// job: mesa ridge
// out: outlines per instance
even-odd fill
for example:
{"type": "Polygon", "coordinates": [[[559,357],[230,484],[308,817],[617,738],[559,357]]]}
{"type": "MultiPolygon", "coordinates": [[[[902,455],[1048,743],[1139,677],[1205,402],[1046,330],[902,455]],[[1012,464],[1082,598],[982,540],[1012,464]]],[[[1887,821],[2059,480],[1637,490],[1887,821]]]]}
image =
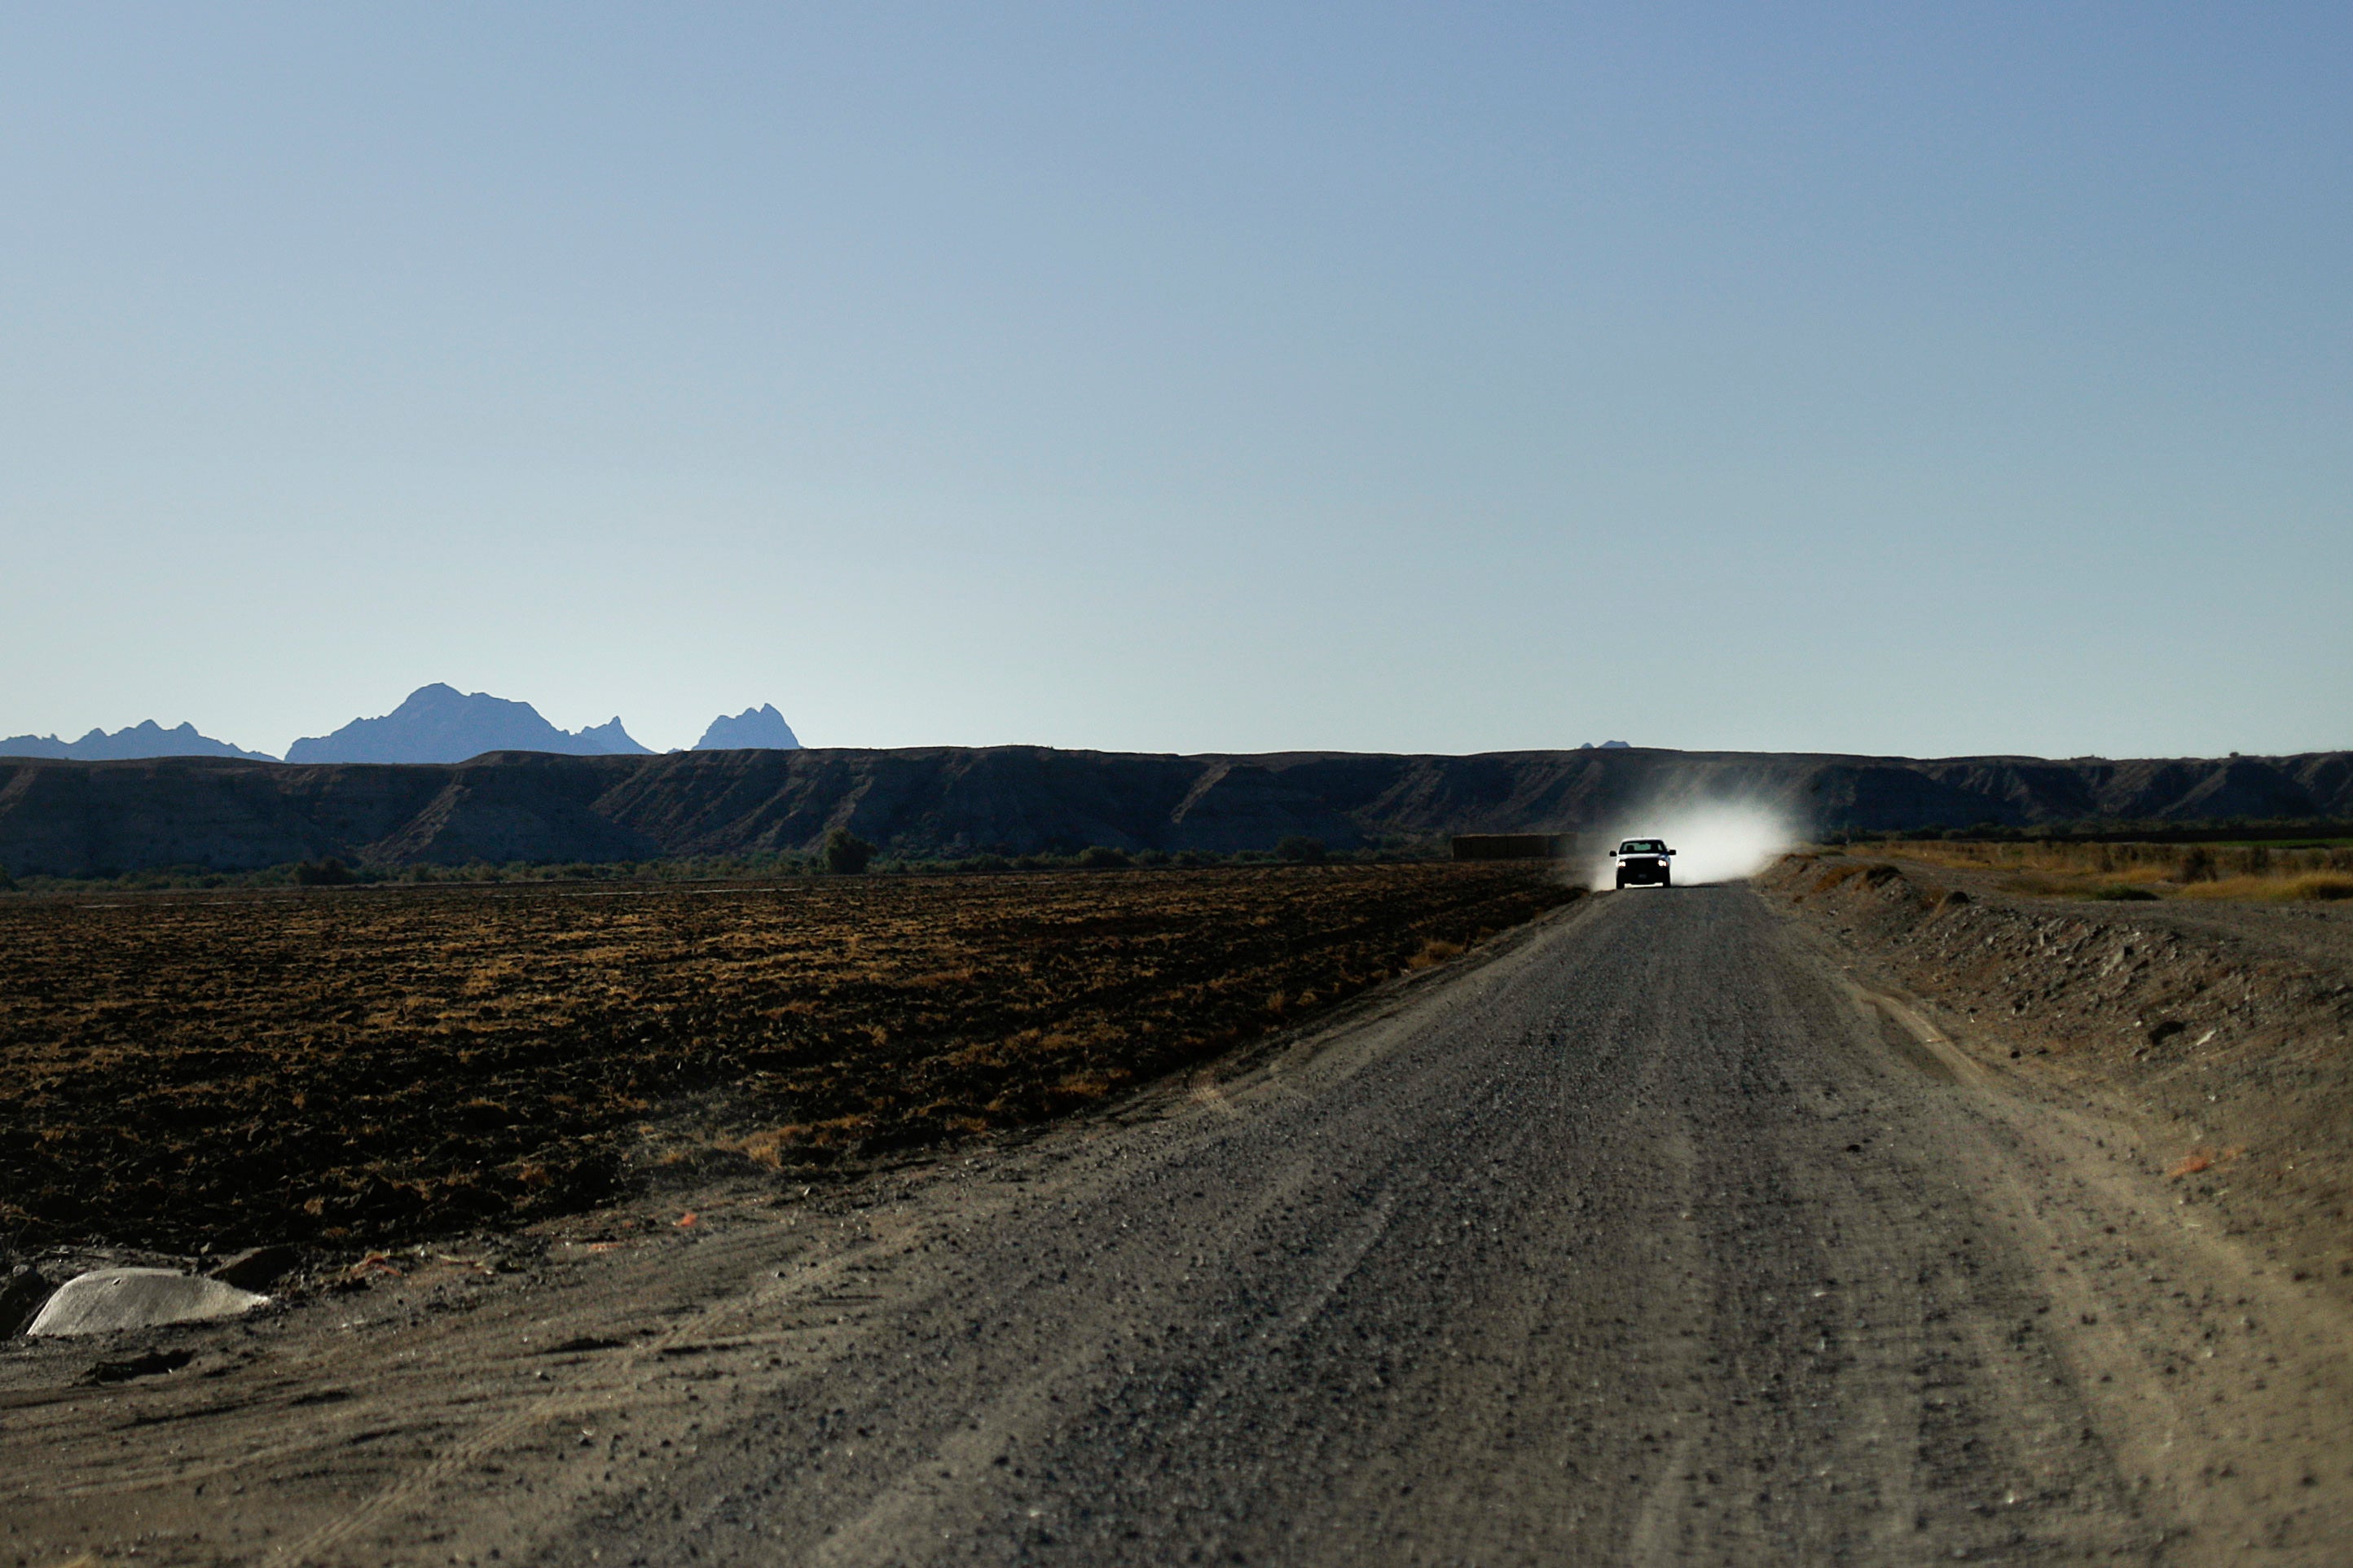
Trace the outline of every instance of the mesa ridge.
{"type": "Polygon", "coordinates": [[[1175,755],[1007,747],[693,752],[646,756],[575,756],[506,752],[439,764],[295,764],[190,756],[111,763],[0,758],[0,869],[12,875],[97,876],[177,867],[240,871],[327,857],[367,866],[630,860],[811,851],[837,826],[907,858],[1071,851],[1089,846],[1232,854],[1306,835],[1337,850],[1461,833],[1568,833],[1605,826],[1628,812],[1680,803],[1736,802],[1770,807],[1809,833],[2113,821],[2342,818],[2353,815],[2353,752],[2221,759],[1898,758],[1636,748],[1495,752],[1464,756],[1325,752],[1175,755]]]}

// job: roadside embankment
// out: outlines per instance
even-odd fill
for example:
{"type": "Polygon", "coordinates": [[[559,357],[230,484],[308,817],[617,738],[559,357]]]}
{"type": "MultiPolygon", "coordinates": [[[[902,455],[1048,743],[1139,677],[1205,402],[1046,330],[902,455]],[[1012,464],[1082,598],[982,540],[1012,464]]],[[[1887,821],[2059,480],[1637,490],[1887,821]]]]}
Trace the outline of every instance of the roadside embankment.
{"type": "Polygon", "coordinates": [[[2017,898],[1996,889],[1993,877],[1952,868],[1831,855],[1793,855],[1757,880],[1761,889],[1902,986],[1947,1011],[1963,1047],[2045,1089],[2085,1095],[2146,1127],[2140,1156],[2171,1182],[2179,1204],[2211,1205],[2217,1227],[2252,1241],[2292,1271],[2353,1297],[2353,910],[2343,906],[2162,905],[2017,898]]]}

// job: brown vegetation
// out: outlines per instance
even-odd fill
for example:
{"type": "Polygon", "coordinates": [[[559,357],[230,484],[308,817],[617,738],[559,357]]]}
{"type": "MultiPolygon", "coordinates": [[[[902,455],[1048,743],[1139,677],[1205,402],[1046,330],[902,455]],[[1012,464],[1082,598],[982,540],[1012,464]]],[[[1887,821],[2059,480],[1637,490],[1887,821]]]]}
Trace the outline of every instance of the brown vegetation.
{"type": "Polygon", "coordinates": [[[2249,900],[2266,901],[2332,900],[2353,898],[2353,847],[2335,846],[2206,845],[2202,844],[1927,841],[1889,847],[1905,858],[1956,868],[2007,871],[2004,891],[2040,896],[2123,900],[2166,898],[2249,900]]]}
{"type": "Polygon", "coordinates": [[[924,879],[853,879],[702,888],[409,889],[0,903],[0,1238],[30,1244],[102,1239],[182,1250],[291,1239],[354,1243],[557,1213],[612,1195],[649,1162],[723,1149],[743,1166],[798,1169],[1052,1118],[1307,1016],[1576,896],[1538,874],[1507,868],[1392,866],[924,879]]]}

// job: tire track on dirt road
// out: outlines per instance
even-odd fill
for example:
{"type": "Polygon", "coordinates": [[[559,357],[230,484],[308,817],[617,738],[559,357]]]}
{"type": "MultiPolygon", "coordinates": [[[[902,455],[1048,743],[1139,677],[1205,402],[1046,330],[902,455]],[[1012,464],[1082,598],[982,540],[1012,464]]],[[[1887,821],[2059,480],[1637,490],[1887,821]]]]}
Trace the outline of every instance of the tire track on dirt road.
{"type": "MultiPolygon", "coordinates": [[[[1906,1001],[1858,990],[1740,888],[1612,896],[1547,925],[1497,960],[1260,1080],[1228,1083],[1215,1108],[1129,1129],[990,1220],[945,1277],[931,1265],[884,1281],[879,1328],[903,1358],[776,1389],[732,1439],[702,1446],[680,1519],[625,1506],[562,1545],[638,1562],[1156,1562],[1921,1561],[2060,1554],[2126,1561],[2327,1560],[2348,1493],[2341,1439],[2314,1422],[2346,1371],[2324,1333],[2293,1346],[2308,1391],[2263,1434],[2315,1482],[2284,1496],[2182,1483],[2230,1467],[2228,1432],[2184,1418],[2159,1367],[2116,1352],[2081,1299],[2101,1248],[2140,1257],[2148,1239],[2036,1219],[2061,1189],[2095,1215],[2121,1200],[2081,1184],[2094,1138],[1976,1062],[1906,1001]]],[[[2144,1312],[2137,1334],[2171,1342],[2183,1325],[2144,1312]]]]}

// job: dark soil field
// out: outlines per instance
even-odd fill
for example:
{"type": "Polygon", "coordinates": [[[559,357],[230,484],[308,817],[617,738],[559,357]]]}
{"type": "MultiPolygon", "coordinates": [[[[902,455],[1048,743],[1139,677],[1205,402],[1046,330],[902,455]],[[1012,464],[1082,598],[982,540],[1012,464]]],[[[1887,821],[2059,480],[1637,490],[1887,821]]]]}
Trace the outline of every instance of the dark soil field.
{"type": "Polygon", "coordinates": [[[281,1241],[352,1246],[521,1221],[596,1205],[671,1166],[806,1171],[1054,1118],[1323,1010],[1401,970],[1428,965],[1576,896],[1542,872],[1510,867],[1395,866],[861,880],[645,889],[390,889],[87,900],[0,899],[0,1241],[22,1247],[102,1243],[185,1253],[281,1241]]]}

